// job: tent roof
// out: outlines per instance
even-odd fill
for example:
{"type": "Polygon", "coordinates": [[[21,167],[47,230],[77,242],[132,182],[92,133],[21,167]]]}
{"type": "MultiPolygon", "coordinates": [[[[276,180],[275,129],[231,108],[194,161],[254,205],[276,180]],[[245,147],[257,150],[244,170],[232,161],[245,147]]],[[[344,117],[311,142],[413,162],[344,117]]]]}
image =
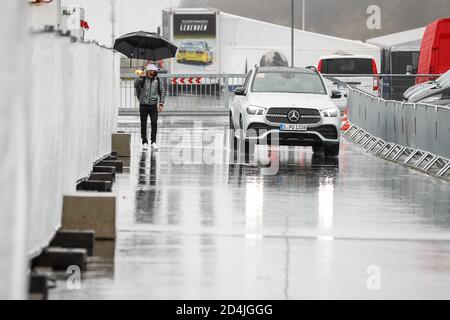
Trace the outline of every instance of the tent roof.
{"type": "Polygon", "coordinates": [[[425,31],[425,27],[420,27],[422,28],[418,28],[396,33],[370,39],[366,41],[367,43],[379,46],[386,49],[391,49],[394,51],[404,51],[408,49],[412,51],[419,51],[422,39],[425,31]]]}
{"type": "MultiPolygon", "coordinates": [[[[343,38],[327,35],[299,29],[296,28],[294,29],[296,36],[301,35],[308,35],[308,36],[327,41],[327,40],[331,40],[340,41],[341,43],[345,43],[349,45],[354,45],[363,47],[370,48],[370,47],[375,48],[373,44],[366,43],[358,40],[354,40],[343,38]]],[[[291,28],[277,24],[272,23],[241,16],[236,15],[221,11],[221,15],[226,17],[239,19],[239,20],[251,22],[274,27],[278,28],[281,30],[291,30],[291,28]]]]}

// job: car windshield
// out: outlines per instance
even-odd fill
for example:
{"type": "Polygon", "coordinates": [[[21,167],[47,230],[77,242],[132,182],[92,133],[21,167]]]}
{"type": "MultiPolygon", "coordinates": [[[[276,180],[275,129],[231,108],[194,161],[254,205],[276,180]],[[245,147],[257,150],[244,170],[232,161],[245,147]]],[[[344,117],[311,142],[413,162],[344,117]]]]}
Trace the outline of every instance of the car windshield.
{"type": "Polygon", "coordinates": [[[255,77],[252,88],[252,92],[275,92],[298,93],[326,94],[326,90],[322,80],[317,74],[313,73],[291,72],[258,72],[255,77]]]}
{"type": "Polygon", "coordinates": [[[362,58],[341,58],[337,59],[323,59],[322,64],[321,72],[325,74],[373,74],[372,59],[362,58]]]}
{"type": "Polygon", "coordinates": [[[186,42],[182,44],[182,47],[188,49],[203,49],[203,44],[200,42],[186,42]]]}

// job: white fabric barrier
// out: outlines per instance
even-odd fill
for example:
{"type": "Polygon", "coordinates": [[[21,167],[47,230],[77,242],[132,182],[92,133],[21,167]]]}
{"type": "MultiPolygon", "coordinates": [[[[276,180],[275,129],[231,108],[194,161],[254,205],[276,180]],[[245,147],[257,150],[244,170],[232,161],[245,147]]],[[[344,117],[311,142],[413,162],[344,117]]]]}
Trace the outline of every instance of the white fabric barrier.
{"type": "Polygon", "coordinates": [[[119,79],[118,64],[114,53],[95,44],[71,43],[70,38],[58,36],[52,33],[42,33],[33,36],[31,55],[30,84],[31,86],[29,112],[31,124],[31,135],[29,141],[31,169],[30,203],[27,245],[27,251],[30,256],[37,254],[46,246],[60,225],[63,194],[75,191],[76,181],[86,176],[91,172],[93,163],[111,152],[111,134],[116,130],[118,109],[117,108],[119,79]]]}
{"type": "Polygon", "coordinates": [[[28,147],[25,142],[29,134],[27,120],[27,107],[25,101],[26,96],[20,89],[27,71],[25,65],[28,51],[26,47],[28,40],[25,28],[21,25],[26,19],[25,1],[2,1],[0,13],[0,41],[2,45],[0,53],[0,148],[2,156],[0,158],[0,294],[0,300],[7,299],[25,299],[26,269],[25,244],[27,203],[27,174],[26,153],[28,147]]]}
{"type": "Polygon", "coordinates": [[[15,34],[20,30],[26,35],[25,29],[18,24],[26,19],[17,18],[24,6],[8,0],[2,7],[0,16],[5,24],[17,20],[17,29],[8,25],[0,31],[0,39],[8,50],[1,50],[0,104],[2,109],[0,136],[1,146],[6,157],[2,157],[1,176],[0,256],[0,298],[25,298],[27,261],[41,252],[47,245],[61,224],[62,200],[64,195],[75,191],[77,181],[89,175],[95,162],[111,152],[111,134],[116,131],[120,89],[119,56],[112,51],[92,43],[71,42],[70,38],[50,33],[38,33],[31,35],[29,42],[15,34]],[[25,50],[20,43],[28,43],[29,49],[25,50]]]}

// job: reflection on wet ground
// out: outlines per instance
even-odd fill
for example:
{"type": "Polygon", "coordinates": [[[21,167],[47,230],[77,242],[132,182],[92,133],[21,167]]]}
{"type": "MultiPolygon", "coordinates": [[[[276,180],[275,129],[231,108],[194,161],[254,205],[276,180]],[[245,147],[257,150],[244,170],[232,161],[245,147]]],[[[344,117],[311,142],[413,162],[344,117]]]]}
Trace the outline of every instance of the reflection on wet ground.
{"type": "Polygon", "coordinates": [[[159,151],[141,152],[136,125],[123,126],[133,134],[133,152],[129,172],[118,176],[115,188],[118,198],[118,237],[112,274],[86,276],[81,291],[66,291],[62,283],[50,298],[147,299],[296,299],[361,298],[365,299],[394,298],[450,298],[450,188],[448,183],[375,157],[344,141],[339,159],[330,159],[313,155],[309,148],[257,148],[255,156],[248,159],[229,157],[226,118],[214,119],[200,126],[185,118],[165,118],[161,125],[159,151]],[[278,169],[273,176],[267,173],[278,163],[278,169]]]}

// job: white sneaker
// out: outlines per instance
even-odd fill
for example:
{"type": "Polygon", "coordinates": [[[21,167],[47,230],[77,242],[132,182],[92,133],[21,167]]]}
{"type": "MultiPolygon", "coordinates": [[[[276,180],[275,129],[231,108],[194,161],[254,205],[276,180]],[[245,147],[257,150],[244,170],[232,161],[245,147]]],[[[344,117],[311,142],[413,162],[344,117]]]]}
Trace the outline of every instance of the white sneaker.
{"type": "Polygon", "coordinates": [[[143,144],[142,150],[143,149],[144,150],[148,150],[148,143],[147,143],[143,144]]]}
{"type": "Polygon", "coordinates": [[[151,146],[152,149],[154,150],[158,150],[157,144],[155,143],[154,142],[151,146]]]}

